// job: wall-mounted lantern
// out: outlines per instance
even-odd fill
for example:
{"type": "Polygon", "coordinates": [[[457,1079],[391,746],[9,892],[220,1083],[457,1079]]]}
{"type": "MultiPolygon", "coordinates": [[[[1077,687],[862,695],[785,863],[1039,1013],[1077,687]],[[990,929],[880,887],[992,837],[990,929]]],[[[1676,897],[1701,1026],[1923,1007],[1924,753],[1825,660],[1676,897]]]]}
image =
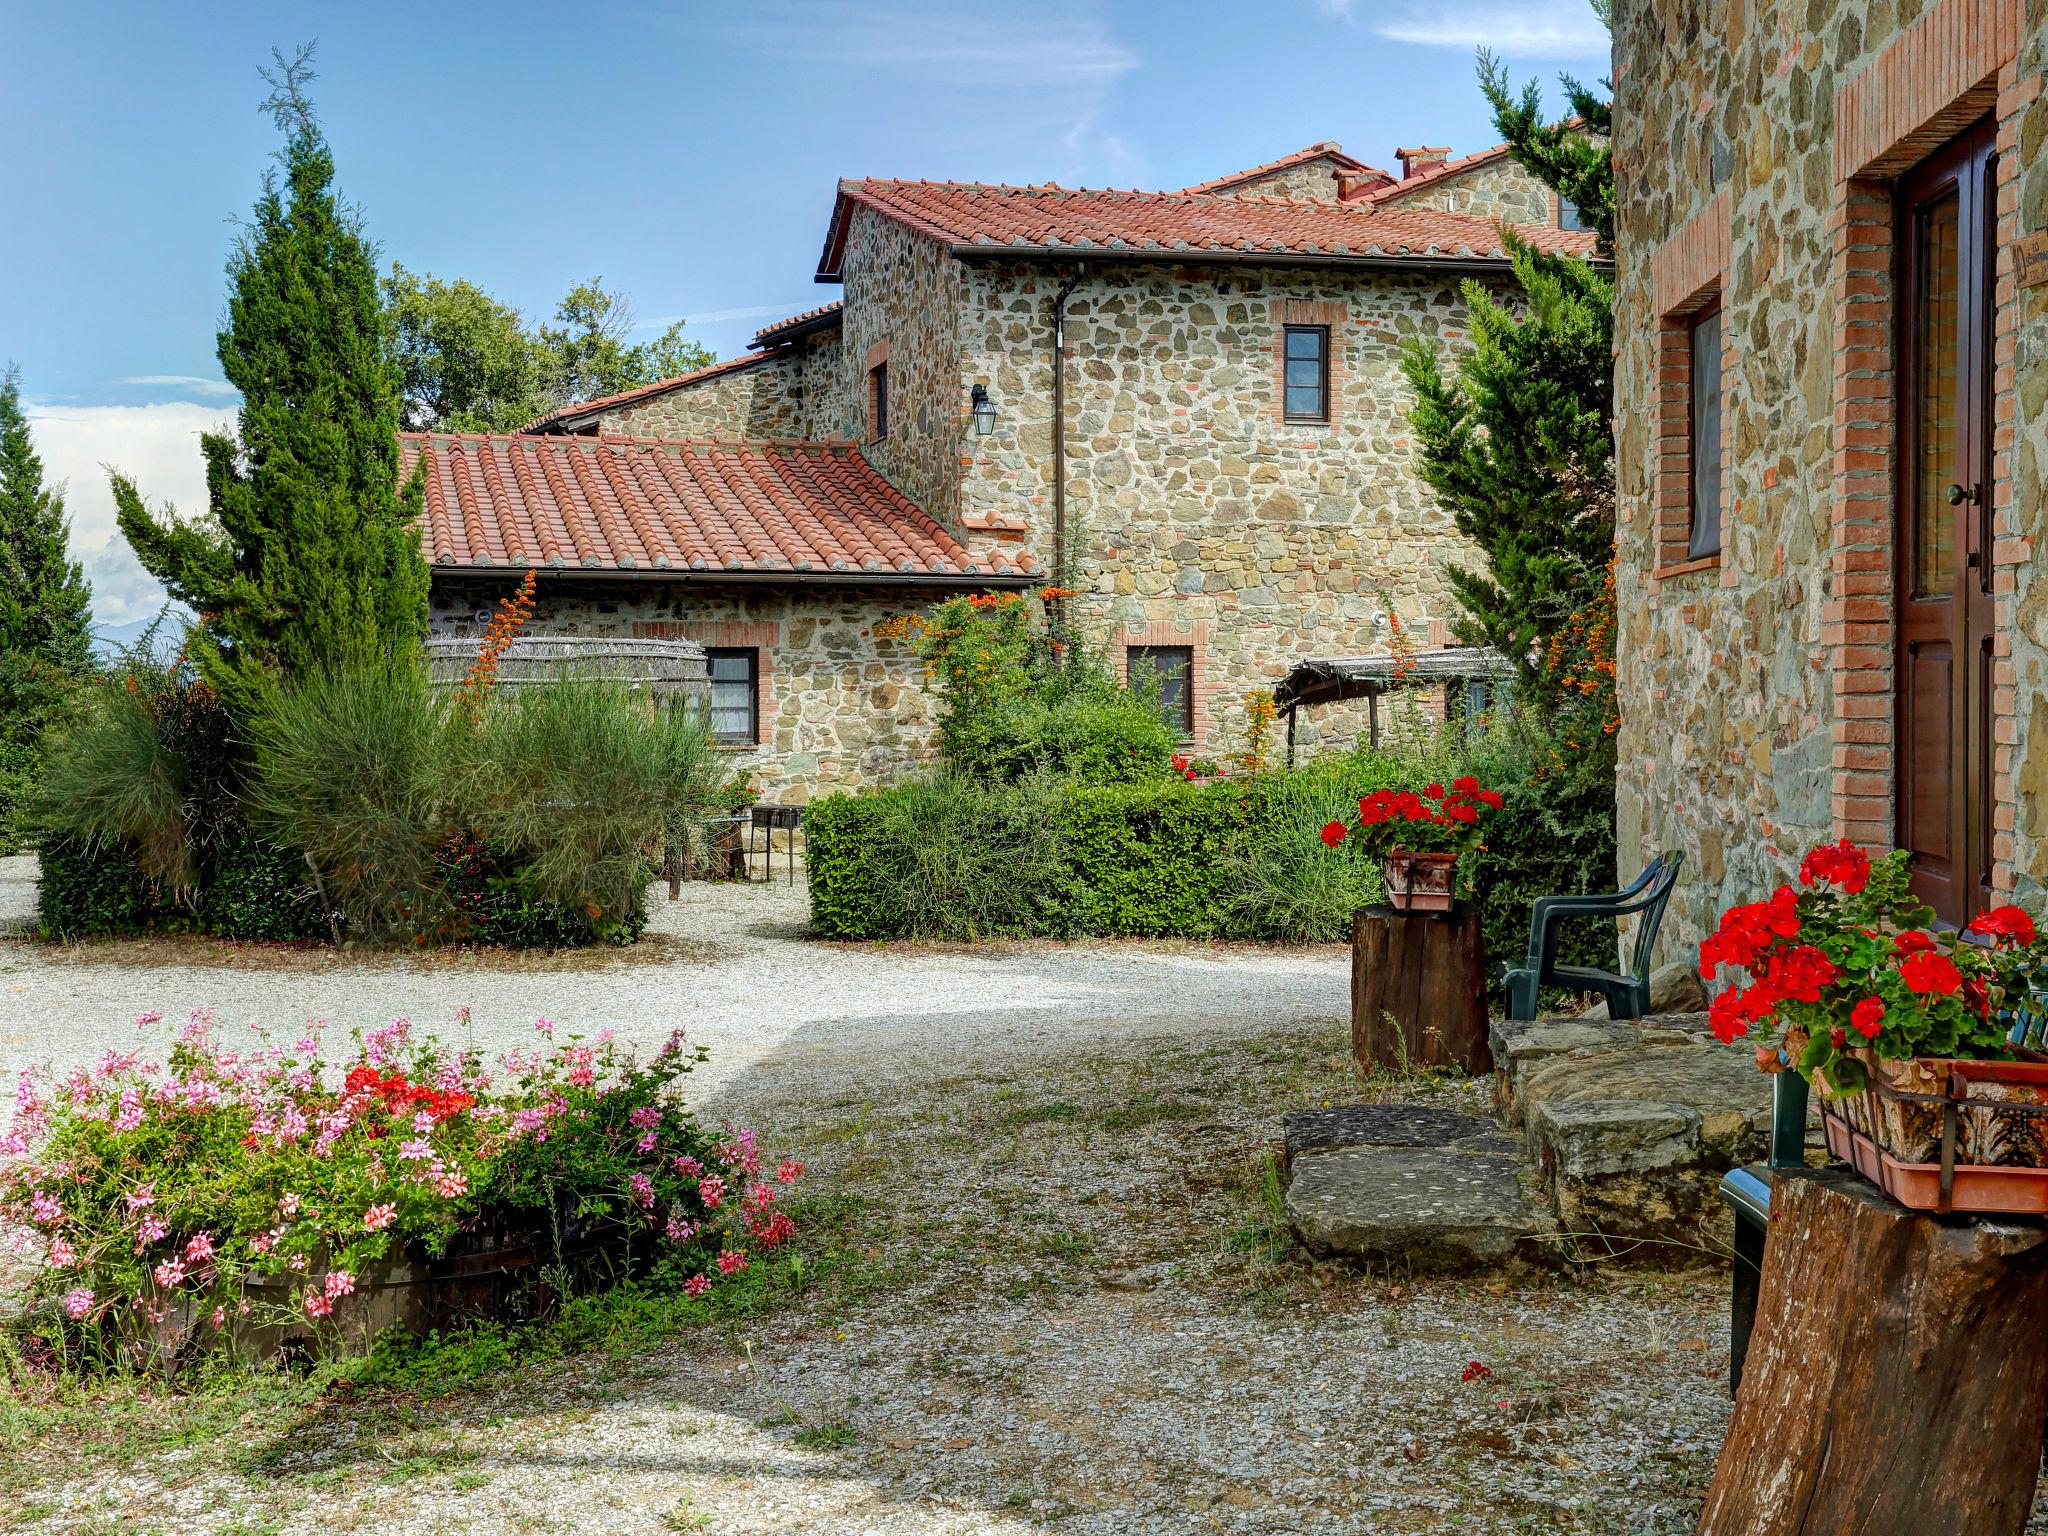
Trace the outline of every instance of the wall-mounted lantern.
{"type": "Polygon", "coordinates": [[[977,383],[971,387],[971,412],[976,435],[989,435],[995,426],[997,412],[985,385],[977,383]]]}

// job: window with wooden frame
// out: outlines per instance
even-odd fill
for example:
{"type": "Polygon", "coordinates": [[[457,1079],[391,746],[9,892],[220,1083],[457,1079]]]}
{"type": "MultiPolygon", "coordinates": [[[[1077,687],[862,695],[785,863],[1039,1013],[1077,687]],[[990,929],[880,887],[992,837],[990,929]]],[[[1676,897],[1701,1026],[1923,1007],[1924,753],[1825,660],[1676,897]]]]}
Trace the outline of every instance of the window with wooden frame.
{"type": "Polygon", "coordinates": [[[710,725],[713,736],[719,743],[753,745],[759,741],[760,651],[756,647],[716,648],[707,650],[710,685],[710,725]]]}
{"type": "Polygon", "coordinates": [[[1560,194],[1557,199],[1557,227],[1566,231],[1586,231],[1591,227],[1585,220],[1577,205],[1560,194]]]}
{"type": "Polygon", "coordinates": [[[1144,687],[1148,681],[1156,688],[1156,700],[1162,716],[1181,738],[1191,738],[1194,733],[1192,671],[1193,647],[1186,645],[1130,645],[1126,653],[1126,679],[1135,686],[1144,687]]]}
{"type": "Polygon", "coordinates": [[[1724,445],[1722,407],[1722,311],[1717,303],[1691,316],[1688,328],[1688,532],[1686,558],[1703,559],[1720,553],[1722,545],[1722,501],[1724,466],[1724,445]]]}
{"type": "Polygon", "coordinates": [[[1322,325],[1287,325],[1284,329],[1283,415],[1287,422],[1326,423],[1329,419],[1329,371],[1330,327],[1322,325]]]}
{"type": "Polygon", "coordinates": [[[888,436],[889,425],[888,364],[885,360],[872,366],[868,373],[868,441],[880,441],[888,436]]]}

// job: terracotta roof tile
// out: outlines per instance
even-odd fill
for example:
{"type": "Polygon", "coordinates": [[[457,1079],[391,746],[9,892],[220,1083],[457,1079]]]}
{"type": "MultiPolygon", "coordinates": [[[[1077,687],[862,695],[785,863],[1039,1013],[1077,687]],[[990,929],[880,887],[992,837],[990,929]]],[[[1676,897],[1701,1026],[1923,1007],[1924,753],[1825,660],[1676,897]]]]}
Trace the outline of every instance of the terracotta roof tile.
{"type": "Polygon", "coordinates": [[[926,578],[943,585],[1030,581],[1038,575],[1030,556],[997,551],[976,555],[891,485],[850,443],[720,442],[607,437],[437,433],[401,435],[403,470],[426,460],[425,553],[435,570],[520,569],[748,577],[783,575],[845,580],[926,578]]]}
{"type": "Polygon", "coordinates": [[[778,321],[757,331],[750,345],[759,348],[794,339],[798,336],[829,328],[839,323],[843,301],[835,300],[778,321]]]}
{"type": "Polygon", "coordinates": [[[1198,194],[1216,192],[1248,182],[1255,181],[1321,159],[1332,160],[1344,171],[1387,177],[1387,173],[1358,160],[1343,151],[1335,141],[1322,141],[1271,161],[1180,189],[1183,193],[1198,194]]]}
{"type": "Polygon", "coordinates": [[[521,433],[542,433],[555,426],[579,420],[595,412],[618,407],[760,364],[771,359],[787,355],[786,348],[772,348],[767,350],[751,352],[695,370],[609,395],[573,403],[559,408],[521,427],[521,433]]]}
{"type": "MultiPolygon", "coordinates": [[[[1494,220],[1434,210],[1300,199],[1068,189],[1055,185],[1021,186],[913,181],[844,181],[818,276],[826,282],[838,278],[850,206],[864,205],[961,253],[1006,251],[1076,256],[1097,253],[1159,258],[1220,256],[1254,261],[1323,257],[1339,262],[1499,262],[1506,255],[1494,220]]],[[[1532,225],[1517,232],[1539,249],[1591,255],[1591,234],[1532,225]]]]}

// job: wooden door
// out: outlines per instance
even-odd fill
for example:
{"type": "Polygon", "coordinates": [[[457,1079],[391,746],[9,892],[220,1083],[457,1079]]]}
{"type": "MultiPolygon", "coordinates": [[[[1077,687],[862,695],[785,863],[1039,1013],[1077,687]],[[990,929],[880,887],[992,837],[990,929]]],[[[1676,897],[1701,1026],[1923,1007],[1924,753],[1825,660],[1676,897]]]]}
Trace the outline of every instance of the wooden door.
{"type": "Polygon", "coordinates": [[[1991,322],[1995,213],[1992,130],[1988,122],[1957,139],[1901,181],[1895,222],[1898,256],[1899,455],[1897,493],[1897,838],[1910,855],[1915,889],[1946,922],[1962,924],[1988,904],[1992,818],[1992,598],[1990,560],[1991,322]]]}

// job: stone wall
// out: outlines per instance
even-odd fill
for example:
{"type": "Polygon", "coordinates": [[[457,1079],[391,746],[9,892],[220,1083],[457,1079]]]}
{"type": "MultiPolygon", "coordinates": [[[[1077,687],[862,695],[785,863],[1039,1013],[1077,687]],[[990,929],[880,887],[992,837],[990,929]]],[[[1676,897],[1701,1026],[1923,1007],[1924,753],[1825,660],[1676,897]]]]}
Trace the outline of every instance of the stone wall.
{"type": "Polygon", "coordinates": [[[1218,190],[1213,195],[1237,197],[1264,196],[1306,200],[1335,201],[1339,191],[1335,164],[1327,159],[1316,159],[1253,181],[1218,190]]]}
{"type": "MultiPolygon", "coordinates": [[[[1449,351],[1462,345],[1465,313],[1454,276],[1120,263],[1091,273],[1070,299],[1068,383],[1069,526],[1085,591],[1075,615],[1101,645],[1189,643],[1198,649],[1197,744],[1207,751],[1229,747],[1241,729],[1244,694],[1271,685],[1302,655],[1386,652],[1399,625],[1419,644],[1442,643],[1430,625],[1457,612],[1444,572],[1471,554],[1419,478],[1405,414],[1411,395],[1397,367],[1401,340],[1413,334],[1449,351]],[[1327,426],[1283,423],[1279,405],[1278,350],[1283,323],[1331,326],[1333,419],[1327,426]]],[[[1050,300],[1069,269],[996,260],[964,267],[963,384],[987,383],[1000,415],[991,436],[963,435],[962,523],[1027,541],[1043,561],[1052,560],[1050,300]]],[[[1326,746],[1350,740],[1363,715],[1332,711],[1314,727],[1326,746]]]]}
{"type": "Polygon", "coordinates": [[[1486,219],[1504,219],[1517,223],[1554,226],[1559,216],[1556,195],[1505,153],[1463,170],[1453,171],[1427,180],[1410,192],[1387,194],[1381,206],[1433,208],[1486,219]]]}
{"type": "MultiPolygon", "coordinates": [[[[922,666],[904,643],[875,640],[871,629],[884,616],[926,606],[936,594],[911,590],[813,587],[783,589],[631,579],[582,582],[541,573],[530,633],[685,638],[710,647],[751,647],[760,649],[760,745],[722,748],[734,773],[745,767],[762,788],[764,802],[801,804],[834,791],[891,783],[929,763],[933,753],[932,703],[925,690],[922,666]]],[[[435,633],[481,635],[491,609],[513,584],[440,579],[432,587],[432,626],[435,633]]]]}
{"type": "Polygon", "coordinates": [[[647,437],[704,437],[726,439],[798,437],[806,381],[805,352],[795,347],[764,356],[759,360],[600,414],[599,425],[602,433],[647,437]]]}
{"type": "Polygon", "coordinates": [[[2039,909],[2048,867],[2048,599],[2035,536],[2048,449],[2048,289],[2015,287],[2012,242],[2048,228],[2047,103],[2041,97],[2045,0],[1892,0],[1824,6],[1619,0],[1614,17],[1620,268],[1618,292],[1620,829],[1625,874],[1661,847],[1684,849],[1690,862],[1666,926],[1674,946],[1696,939],[1726,902],[1758,898],[1786,877],[1806,845],[1841,834],[1883,847],[1892,829],[1892,285],[1888,179],[1980,112],[2000,120],[2001,186],[1996,342],[2000,362],[1994,548],[2000,640],[1994,882],[2039,909]],[[1670,321],[1704,292],[1723,309],[1724,494],[1722,555],[1709,561],[1675,561],[1657,505],[1673,461],[1660,461],[1659,370],[1670,321]]]}
{"type": "Polygon", "coordinates": [[[837,365],[839,414],[858,425],[852,436],[864,445],[865,456],[909,497],[942,523],[955,524],[958,510],[958,451],[967,404],[961,381],[958,332],[961,305],[959,267],[941,245],[861,206],[855,209],[843,261],[844,315],[837,365]],[[867,426],[867,370],[887,358],[890,427],[886,439],[871,442],[867,426]]]}

